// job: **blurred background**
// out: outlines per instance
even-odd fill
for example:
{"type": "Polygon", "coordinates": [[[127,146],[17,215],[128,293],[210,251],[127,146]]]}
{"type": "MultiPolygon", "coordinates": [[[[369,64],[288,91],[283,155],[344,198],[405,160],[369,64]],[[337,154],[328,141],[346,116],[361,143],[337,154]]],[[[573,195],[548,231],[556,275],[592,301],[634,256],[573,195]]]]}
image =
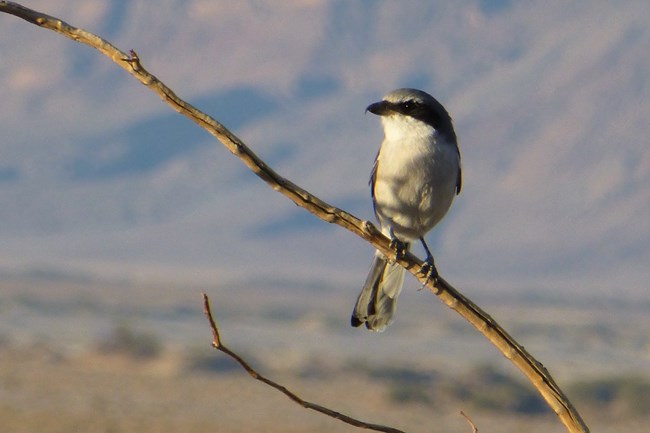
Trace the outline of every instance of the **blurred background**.
{"type": "MultiPolygon", "coordinates": [[[[32,431],[28,419],[53,430],[82,425],[86,431],[249,431],[254,428],[283,431],[353,431],[348,427],[305,412],[249,379],[210,348],[210,334],[201,312],[201,290],[209,294],[228,343],[255,358],[257,365],[340,410],[401,428],[463,431],[468,427],[457,411],[468,411],[480,429],[563,431],[518,373],[466,324],[408,277],[394,324],[381,336],[349,328],[349,315],[374,252],[367,244],[335,225],[324,224],[267,187],[222,146],[95,50],[5,14],[0,21],[0,415],[14,431],[32,431]]],[[[378,119],[363,110],[395,87],[420,87],[445,104],[454,120],[463,159],[463,190],[445,220],[427,237],[442,276],[483,307],[548,368],[573,399],[593,430],[607,432],[646,425],[650,402],[650,143],[650,4],[644,1],[511,2],[507,0],[417,1],[177,1],[43,0],[25,4],[104,37],[123,51],[136,50],[144,66],[180,96],[226,125],[278,172],[324,200],[363,219],[374,220],[367,180],[382,134],[378,119]]]]}

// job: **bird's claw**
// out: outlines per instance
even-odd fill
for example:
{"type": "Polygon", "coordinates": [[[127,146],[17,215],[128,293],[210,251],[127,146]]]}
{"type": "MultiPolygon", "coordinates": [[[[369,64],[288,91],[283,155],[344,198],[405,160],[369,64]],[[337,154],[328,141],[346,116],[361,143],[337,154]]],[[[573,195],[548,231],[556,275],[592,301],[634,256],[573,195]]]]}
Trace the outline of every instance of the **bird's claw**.
{"type": "Polygon", "coordinates": [[[399,260],[403,258],[406,254],[407,246],[406,244],[395,237],[392,237],[390,241],[390,248],[395,251],[395,260],[399,260]]]}
{"type": "Polygon", "coordinates": [[[429,282],[433,282],[434,286],[436,284],[439,277],[439,274],[436,267],[432,256],[428,256],[424,262],[420,270],[421,274],[426,276],[426,278],[419,290],[424,289],[429,282]]]}

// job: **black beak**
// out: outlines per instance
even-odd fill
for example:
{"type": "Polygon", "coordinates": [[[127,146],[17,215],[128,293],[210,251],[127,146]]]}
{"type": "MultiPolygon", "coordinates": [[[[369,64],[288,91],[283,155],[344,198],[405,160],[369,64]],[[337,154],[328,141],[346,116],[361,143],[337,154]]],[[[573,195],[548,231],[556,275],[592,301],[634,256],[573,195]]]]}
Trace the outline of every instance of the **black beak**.
{"type": "Polygon", "coordinates": [[[366,110],[374,114],[381,116],[385,115],[391,112],[392,111],[391,106],[391,104],[386,101],[381,101],[372,104],[367,107],[366,110]]]}

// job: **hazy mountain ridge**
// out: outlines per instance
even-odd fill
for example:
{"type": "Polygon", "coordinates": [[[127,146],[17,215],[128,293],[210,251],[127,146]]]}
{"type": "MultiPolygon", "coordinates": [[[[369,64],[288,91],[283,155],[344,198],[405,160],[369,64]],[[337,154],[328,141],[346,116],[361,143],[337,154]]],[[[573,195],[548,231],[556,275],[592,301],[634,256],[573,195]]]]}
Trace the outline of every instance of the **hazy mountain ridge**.
{"type": "MultiPolygon", "coordinates": [[[[367,179],[381,134],[377,120],[362,113],[365,106],[395,86],[418,86],[436,95],[453,114],[460,139],[464,165],[464,190],[445,223],[431,235],[444,274],[469,281],[486,278],[504,285],[539,282],[589,291],[622,284],[640,295],[647,286],[650,251],[650,149],[647,144],[650,117],[648,5],[642,1],[617,4],[587,2],[530,4],[502,2],[417,2],[407,8],[392,2],[292,2],[283,4],[190,2],[87,2],[80,8],[73,2],[35,2],[31,6],[106,36],[123,49],[136,48],[146,66],[184,97],[229,126],[280,172],[326,200],[371,220],[367,179]]],[[[250,262],[264,276],[306,267],[319,279],[363,279],[370,250],[337,228],[324,225],[269,190],[201,132],[163,106],[160,101],[96,53],[8,16],[1,16],[0,73],[7,78],[0,87],[1,120],[0,202],[9,204],[0,208],[0,272],[45,265],[93,272],[148,277],[170,273],[181,279],[248,276],[250,262]],[[16,40],[30,50],[15,50],[16,40]]]]}

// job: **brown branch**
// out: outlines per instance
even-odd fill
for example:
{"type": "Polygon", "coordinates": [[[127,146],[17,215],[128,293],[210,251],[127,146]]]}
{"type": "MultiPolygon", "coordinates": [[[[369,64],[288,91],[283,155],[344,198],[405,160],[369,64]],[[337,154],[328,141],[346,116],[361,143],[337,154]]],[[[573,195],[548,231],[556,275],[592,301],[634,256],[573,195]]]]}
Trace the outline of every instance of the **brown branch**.
{"type": "Polygon", "coordinates": [[[478,433],[478,429],[474,423],[468,415],[467,415],[462,411],[460,411],[460,415],[464,417],[466,419],[470,426],[472,430],[472,433],[478,433]]]}
{"type": "Polygon", "coordinates": [[[203,299],[204,313],[208,320],[212,331],[213,337],[212,346],[232,358],[243,367],[250,376],[281,392],[293,401],[305,408],[321,413],[356,427],[387,433],[406,433],[401,430],[386,426],[364,422],[317,404],[306,401],[285,387],[267,378],[259,373],[254,369],[240,356],[225,346],[222,340],[217,326],[212,314],[209,299],[207,294],[203,293],[203,299]]]}
{"type": "MultiPolygon", "coordinates": [[[[155,93],[176,111],[187,117],[216,138],[269,186],[324,221],[337,224],[369,242],[372,246],[388,256],[394,255],[386,238],[370,222],[361,220],[321,200],[273,171],[238,138],[216,120],[181,99],[156,77],[144,69],[137,55],[132,51],[128,54],[121,51],[102,38],[82,29],[74,27],[57,18],[32,10],[12,2],[0,1],[0,11],[14,15],[36,25],[97,49],[155,93]]],[[[545,368],[520,345],[495,321],[485,312],[440,277],[435,287],[430,281],[426,286],[444,303],[462,316],[494,345],[528,378],[570,433],[586,433],[590,431],[579,414],[545,368]]],[[[409,253],[397,261],[424,284],[426,277],[418,274],[422,264],[421,260],[409,253]]]]}
{"type": "MultiPolygon", "coordinates": [[[[212,344],[213,347],[235,360],[251,377],[264,383],[283,393],[293,401],[305,408],[313,410],[324,414],[347,423],[356,427],[388,433],[406,433],[402,431],[391,427],[374,424],[364,422],[316,404],[304,400],[283,386],[263,376],[254,369],[240,356],[225,346],[223,342],[217,325],[211,310],[210,300],[207,294],[203,292],[203,307],[204,313],[209,323],[213,337],[212,344]]],[[[472,433],[478,433],[478,429],[468,415],[461,411],[460,413],[467,421],[472,429],[472,433]]]]}

